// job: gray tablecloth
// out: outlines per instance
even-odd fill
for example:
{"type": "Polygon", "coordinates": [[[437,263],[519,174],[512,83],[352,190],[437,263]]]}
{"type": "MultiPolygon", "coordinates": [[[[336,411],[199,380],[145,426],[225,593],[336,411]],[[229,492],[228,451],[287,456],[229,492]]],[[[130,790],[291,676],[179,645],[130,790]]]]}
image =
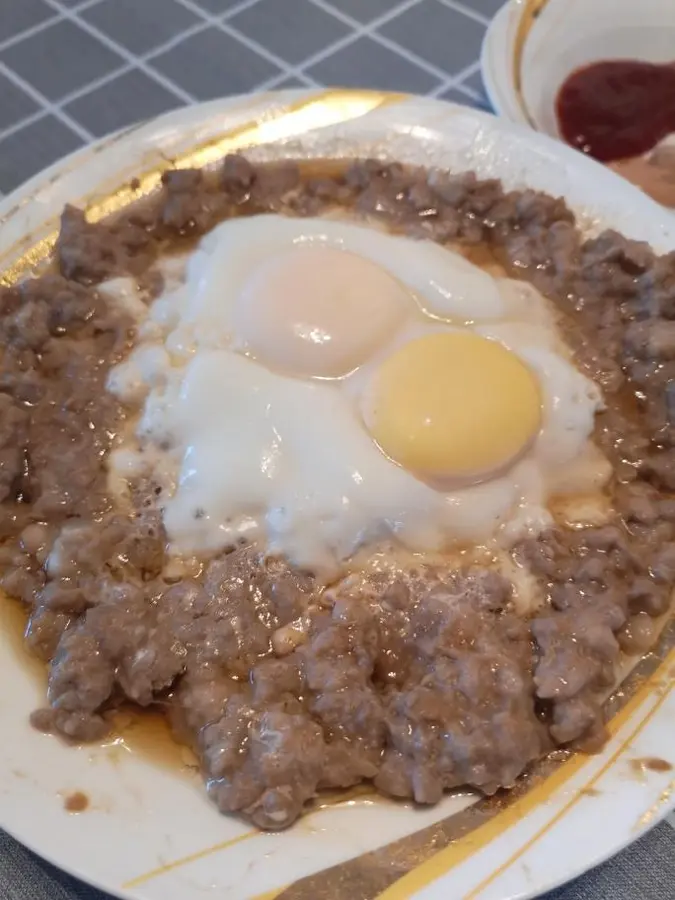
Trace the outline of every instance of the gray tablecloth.
{"type": "MultiPolygon", "coordinates": [[[[61,156],[103,134],[182,105],[233,93],[266,88],[337,84],[423,93],[477,106],[487,105],[479,70],[479,49],[486,25],[502,0],[283,0],[208,0],[0,0],[0,193],[6,193],[61,156]]],[[[666,822],[614,860],[549,896],[549,900],[666,900],[675,897],[675,830],[666,822]]],[[[0,900],[105,900],[102,894],[56,871],[0,832],[0,900]]]]}

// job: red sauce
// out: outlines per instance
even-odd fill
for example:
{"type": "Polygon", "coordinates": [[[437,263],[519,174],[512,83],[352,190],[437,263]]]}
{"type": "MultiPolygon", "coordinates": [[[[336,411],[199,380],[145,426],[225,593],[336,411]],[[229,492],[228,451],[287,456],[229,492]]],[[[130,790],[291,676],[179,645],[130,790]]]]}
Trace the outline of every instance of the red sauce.
{"type": "Polygon", "coordinates": [[[639,156],[651,150],[664,138],[675,131],[675,64],[659,65],[641,61],[618,60],[599,62],[577,70],[568,77],[558,93],[556,108],[560,131],[564,141],[601,161],[607,162],[639,156]]]}

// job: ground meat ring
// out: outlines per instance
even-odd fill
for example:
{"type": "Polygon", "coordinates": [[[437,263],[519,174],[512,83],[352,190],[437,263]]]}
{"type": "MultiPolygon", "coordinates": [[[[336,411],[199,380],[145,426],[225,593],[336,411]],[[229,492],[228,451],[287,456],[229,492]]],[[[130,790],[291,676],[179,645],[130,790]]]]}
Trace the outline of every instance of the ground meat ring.
{"type": "Polygon", "coordinates": [[[673,422],[675,254],[657,259],[649,248],[610,231],[585,242],[563,201],[531,190],[504,192],[499,182],[367,160],[308,174],[294,163],[259,167],[235,153],[215,172],[170,170],[155,201],[108,222],[90,223],[82,211],[66,207],[55,253],[61,271],[0,292],[0,328],[5,343],[0,369],[0,563],[2,585],[31,608],[30,642],[51,662],[48,709],[34,714],[34,726],[79,740],[98,740],[107,729],[107,710],[123,701],[167,704],[176,733],[199,753],[211,795],[222,810],[243,813],[262,829],[290,825],[316,791],[372,780],[384,793],[434,804],[445,790],[469,783],[488,793],[511,785],[527,765],[554,744],[598,743],[603,731],[599,697],[610,682],[621,643],[646,647],[654,619],[667,610],[675,567],[675,460],[673,422]],[[580,365],[613,399],[635,385],[642,399],[629,416],[612,398],[596,437],[623,481],[616,499],[622,522],[582,535],[554,531],[518,548],[519,559],[531,568],[550,604],[528,624],[513,615],[510,583],[486,571],[423,574],[380,585],[365,598],[340,595],[332,603],[316,604],[312,580],[241,550],[211,564],[200,578],[171,585],[165,581],[165,539],[159,519],[152,519],[154,496],[138,517],[110,511],[101,464],[123,415],[103,390],[108,366],[126,347],[131,324],[103,302],[94,285],[117,275],[135,275],[154,285],[152,261],[167,239],[200,234],[226,215],[269,211],[320,215],[336,206],[364,210],[414,237],[473,246],[486,242],[585,327],[569,334],[580,365]],[[48,523],[48,542],[35,544],[34,521],[48,523]]]}

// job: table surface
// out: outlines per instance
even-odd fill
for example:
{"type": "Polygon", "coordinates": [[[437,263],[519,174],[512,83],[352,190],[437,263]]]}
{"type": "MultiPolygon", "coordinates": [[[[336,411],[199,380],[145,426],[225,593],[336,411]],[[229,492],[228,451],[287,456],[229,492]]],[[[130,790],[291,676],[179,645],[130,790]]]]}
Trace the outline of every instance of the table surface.
{"type": "MultiPolygon", "coordinates": [[[[283,0],[200,0],[0,0],[0,193],[6,193],[60,157],[102,135],[176,107],[225,95],[263,89],[325,85],[365,87],[425,94],[489,109],[479,71],[479,52],[486,25],[502,0],[283,0]]],[[[664,900],[673,897],[675,881],[675,818],[663,824],[609,863],[548,896],[547,900],[664,900]]],[[[56,871],[0,831],[0,900],[105,900],[104,895],[56,871]]]]}

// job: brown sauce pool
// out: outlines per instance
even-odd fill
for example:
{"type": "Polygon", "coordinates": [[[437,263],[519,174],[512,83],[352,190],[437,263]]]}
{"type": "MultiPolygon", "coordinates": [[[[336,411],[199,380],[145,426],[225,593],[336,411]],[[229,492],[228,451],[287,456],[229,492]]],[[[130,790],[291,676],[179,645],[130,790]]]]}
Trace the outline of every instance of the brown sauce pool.
{"type": "MultiPolygon", "coordinates": [[[[111,734],[99,745],[92,745],[94,750],[101,749],[114,764],[119,764],[127,754],[138,755],[153,764],[185,776],[198,770],[198,762],[191,750],[174,739],[167,717],[160,708],[135,709],[130,707],[115,712],[111,734]]],[[[44,688],[47,675],[47,666],[29,651],[23,641],[27,615],[20,603],[8,597],[0,591],[0,627],[9,640],[11,651],[19,660],[22,667],[44,688]]],[[[393,801],[376,793],[370,784],[365,783],[346,790],[325,792],[318,795],[307,807],[307,814],[336,806],[357,804],[363,802],[393,803],[393,801]]],[[[63,795],[63,807],[66,812],[74,814],[85,812],[91,807],[91,800],[84,791],[76,790],[63,795]]]]}
{"type": "MultiPolygon", "coordinates": [[[[167,719],[159,709],[124,709],[115,713],[113,731],[100,746],[115,760],[119,761],[126,753],[140,754],[154,764],[177,771],[185,771],[196,766],[196,760],[188,748],[177,743],[174,739],[167,719]]],[[[0,591],[0,626],[10,645],[10,651],[18,660],[22,669],[39,685],[42,694],[45,690],[47,678],[47,666],[28,649],[24,641],[24,633],[27,621],[27,613],[19,602],[8,597],[0,591]]],[[[69,794],[64,801],[65,808],[71,811],[67,804],[69,794]]],[[[30,710],[26,710],[27,717],[30,710]]]]}
{"type": "Polygon", "coordinates": [[[113,719],[113,729],[102,745],[113,762],[119,762],[128,754],[139,755],[164,768],[184,773],[198,768],[197,760],[188,747],[180,744],[174,739],[168,720],[159,708],[139,709],[127,708],[116,712],[113,719]]]}
{"type": "Polygon", "coordinates": [[[27,612],[18,601],[11,599],[0,590],[0,626],[10,645],[10,651],[18,660],[23,670],[29,672],[30,677],[34,678],[39,685],[42,693],[45,691],[47,682],[47,666],[29,650],[24,641],[24,634],[28,618],[27,612]]]}

